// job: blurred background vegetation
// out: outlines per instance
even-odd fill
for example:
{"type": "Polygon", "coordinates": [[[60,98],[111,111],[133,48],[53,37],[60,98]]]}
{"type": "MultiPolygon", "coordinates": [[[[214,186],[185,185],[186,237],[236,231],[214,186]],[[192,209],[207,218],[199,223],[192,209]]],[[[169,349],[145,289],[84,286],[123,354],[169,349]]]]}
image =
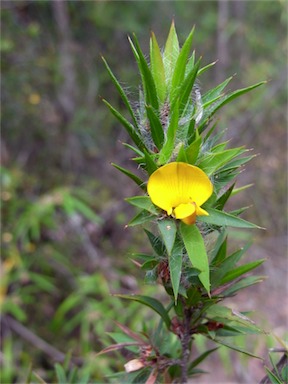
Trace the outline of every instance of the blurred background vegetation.
{"type": "MultiPolygon", "coordinates": [[[[202,76],[200,87],[204,92],[234,74],[231,89],[237,89],[267,79],[267,86],[253,92],[231,105],[220,118],[220,127],[228,127],[227,136],[234,145],[245,145],[258,154],[238,180],[238,187],[252,182],[255,186],[234,200],[235,207],[253,204],[243,217],[265,227],[267,231],[248,233],[231,232],[231,237],[236,243],[251,237],[254,242],[248,257],[267,257],[262,272],[270,279],[238,296],[232,302],[238,310],[255,310],[255,320],[267,330],[284,338],[287,307],[285,303],[287,210],[286,199],[287,176],[286,167],[287,143],[287,4],[286,0],[263,1],[44,1],[2,1],[1,17],[2,31],[2,139],[1,144],[2,260],[0,298],[2,305],[2,383],[24,382],[29,375],[29,365],[33,369],[32,380],[55,382],[54,363],[63,363],[66,353],[72,354],[70,366],[78,366],[78,372],[68,382],[106,381],[104,376],[123,369],[124,360],[119,354],[95,358],[95,354],[112,341],[105,332],[113,334],[115,319],[137,330],[154,318],[136,305],[120,301],[109,294],[118,292],[135,293],[152,289],[139,283],[143,276],[129,260],[129,253],[147,249],[140,230],[125,229],[125,225],[133,215],[133,210],[122,199],[140,192],[110,165],[111,161],[130,168],[130,155],[121,143],[128,137],[100,100],[102,95],[118,108],[123,107],[100,58],[104,56],[133,99],[137,101],[139,77],[126,35],[136,33],[145,52],[149,51],[149,30],[155,31],[159,43],[164,44],[173,17],[181,44],[195,23],[194,47],[198,56],[204,56],[203,65],[218,59],[218,64],[202,76]]],[[[224,351],[211,358],[208,369],[213,367],[213,381],[255,382],[265,376],[262,361],[241,359],[224,351]],[[219,369],[219,358],[226,368],[219,369]]],[[[262,356],[267,357],[267,347],[275,345],[275,339],[266,335],[243,342],[262,356]]],[[[64,369],[57,366],[58,380],[64,369]]],[[[198,349],[204,348],[199,341],[198,349]]]]}

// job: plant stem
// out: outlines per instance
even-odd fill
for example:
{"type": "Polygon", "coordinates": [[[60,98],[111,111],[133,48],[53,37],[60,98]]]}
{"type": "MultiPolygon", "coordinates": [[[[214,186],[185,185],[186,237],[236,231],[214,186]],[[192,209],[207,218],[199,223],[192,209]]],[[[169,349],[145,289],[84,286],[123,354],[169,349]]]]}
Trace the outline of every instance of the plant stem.
{"type": "Polygon", "coordinates": [[[186,308],[184,311],[183,328],[183,336],[181,341],[182,347],[181,371],[181,383],[187,383],[188,379],[188,364],[191,351],[190,340],[191,342],[190,325],[191,317],[192,313],[190,308],[186,308]]]}

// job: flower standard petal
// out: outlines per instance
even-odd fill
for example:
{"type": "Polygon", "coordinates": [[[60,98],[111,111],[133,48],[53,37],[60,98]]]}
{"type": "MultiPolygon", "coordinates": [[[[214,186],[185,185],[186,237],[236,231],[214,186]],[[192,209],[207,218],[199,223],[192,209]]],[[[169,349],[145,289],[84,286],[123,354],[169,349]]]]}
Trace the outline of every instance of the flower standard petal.
{"type": "Polygon", "coordinates": [[[176,218],[182,219],[190,217],[192,222],[192,217],[195,217],[195,210],[197,215],[205,215],[208,213],[200,207],[211,195],[213,190],[213,186],[208,177],[200,168],[183,162],[172,162],[157,169],[149,178],[147,189],[151,199],[154,204],[166,211],[168,215],[174,214],[176,218]]]}

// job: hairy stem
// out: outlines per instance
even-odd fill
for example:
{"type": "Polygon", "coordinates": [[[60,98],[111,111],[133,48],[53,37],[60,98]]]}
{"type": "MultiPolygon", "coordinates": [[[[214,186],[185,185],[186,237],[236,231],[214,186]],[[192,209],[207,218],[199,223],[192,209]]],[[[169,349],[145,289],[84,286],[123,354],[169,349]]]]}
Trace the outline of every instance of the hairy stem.
{"type": "Polygon", "coordinates": [[[181,371],[181,383],[187,383],[188,379],[188,364],[191,351],[190,341],[191,343],[190,325],[191,317],[192,313],[190,308],[188,308],[184,310],[183,329],[183,336],[181,341],[182,347],[181,371]]]}

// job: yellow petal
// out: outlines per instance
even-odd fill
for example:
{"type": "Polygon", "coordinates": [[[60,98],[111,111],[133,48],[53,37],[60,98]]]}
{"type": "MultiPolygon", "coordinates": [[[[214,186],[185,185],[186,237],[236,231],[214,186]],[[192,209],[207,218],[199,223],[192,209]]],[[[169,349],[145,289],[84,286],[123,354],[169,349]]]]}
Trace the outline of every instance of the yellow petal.
{"type": "Polygon", "coordinates": [[[181,204],[174,209],[174,212],[173,212],[176,219],[182,219],[187,217],[191,215],[195,212],[196,209],[195,204],[189,203],[187,204],[181,204]]]}
{"type": "Polygon", "coordinates": [[[196,205],[196,214],[198,215],[202,215],[209,216],[208,212],[202,208],[201,207],[197,207],[196,205]]]}
{"type": "Polygon", "coordinates": [[[183,204],[195,203],[198,208],[212,195],[213,187],[207,175],[198,167],[182,162],[173,162],[159,168],[150,176],[147,187],[148,193],[153,203],[171,215],[171,210],[183,204]]]}

